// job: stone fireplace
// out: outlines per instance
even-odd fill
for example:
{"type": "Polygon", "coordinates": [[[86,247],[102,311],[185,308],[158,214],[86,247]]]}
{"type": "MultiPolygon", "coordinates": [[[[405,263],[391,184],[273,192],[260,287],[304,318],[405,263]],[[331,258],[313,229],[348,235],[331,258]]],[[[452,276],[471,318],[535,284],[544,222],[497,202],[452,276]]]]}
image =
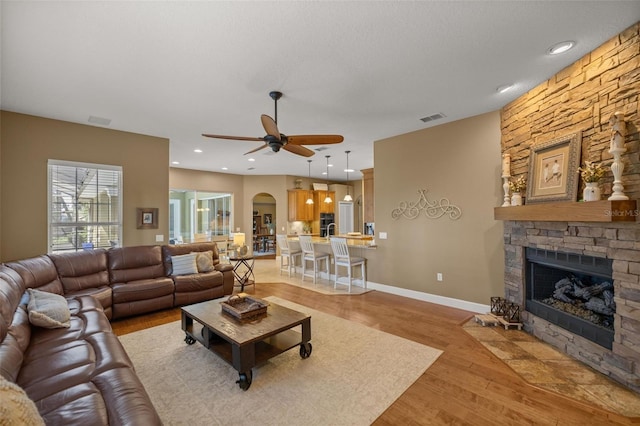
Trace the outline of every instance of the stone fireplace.
{"type": "Polygon", "coordinates": [[[567,221],[510,220],[499,216],[517,212],[511,209],[526,209],[522,207],[497,208],[496,219],[504,219],[505,263],[505,299],[523,306],[522,320],[526,331],[640,394],[640,227],[636,222],[618,223],[571,222],[567,221]],[[599,325],[583,321],[572,322],[578,316],[561,312],[542,301],[554,293],[571,299],[566,303],[574,305],[573,298],[578,298],[584,292],[598,293],[598,299],[591,304],[606,312],[605,305],[614,308],[608,324],[606,317],[599,325]],[[548,282],[541,288],[533,289],[531,281],[538,275],[548,282]],[[569,285],[579,289],[578,294],[562,294],[569,285]]]}

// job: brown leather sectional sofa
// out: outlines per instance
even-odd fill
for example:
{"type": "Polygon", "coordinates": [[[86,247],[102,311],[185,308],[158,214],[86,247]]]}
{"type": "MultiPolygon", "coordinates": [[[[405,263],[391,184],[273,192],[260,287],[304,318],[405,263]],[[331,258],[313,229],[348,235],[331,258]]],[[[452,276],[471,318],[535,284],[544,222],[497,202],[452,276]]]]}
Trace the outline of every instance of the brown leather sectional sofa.
{"type": "Polygon", "coordinates": [[[174,246],[144,246],[84,251],[65,254],[43,255],[0,265],[0,376],[20,386],[34,403],[46,424],[83,425],[162,424],[124,349],[111,329],[110,320],[220,297],[233,292],[232,265],[220,264],[216,243],[196,243],[174,246]],[[70,326],[66,328],[44,328],[31,324],[27,305],[23,297],[28,288],[64,296],[68,305],[70,326]],[[175,275],[171,256],[212,251],[213,270],[175,275]]]}

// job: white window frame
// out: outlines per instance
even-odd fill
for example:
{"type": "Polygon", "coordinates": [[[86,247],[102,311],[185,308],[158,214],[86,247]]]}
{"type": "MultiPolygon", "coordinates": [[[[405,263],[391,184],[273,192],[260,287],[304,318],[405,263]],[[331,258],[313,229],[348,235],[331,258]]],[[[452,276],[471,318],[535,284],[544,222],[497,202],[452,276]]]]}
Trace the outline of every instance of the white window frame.
{"type": "MultiPolygon", "coordinates": [[[[75,245],[67,249],[54,251],[54,244],[53,239],[56,234],[52,231],[56,228],[64,226],[77,228],[78,227],[93,227],[108,226],[111,228],[116,227],[117,231],[117,240],[101,241],[100,247],[106,248],[110,246],[121,245],[122,239],[123,197],[123,170],[121,166],[99,164],[48,159],[47,168],[48,184],[47,188],[48,200],[47,206],[48,238],[48,253],[75,251],[83,250],[90,247],[84,247],[76,240],[75,245]],[[109,194],[109,220],[83,221],[77,221],[77,214],[75,221],[62,222],[60,221],[56,222],[53,216],[53,205],[54,201],[53,186],[54,183],[53,172],[57,166],[61,166],[74,168],[93,169],[97,171],[109,171],[117,173],[117,187],[115,188],[117,197],[116,205],[114,209],[116,211],[115,218],[111,217],[112,204],[112,200],[109,194]]],[[[79,199],[76,193],[76,204],[75,206],[76,212],[79,199]]]]}

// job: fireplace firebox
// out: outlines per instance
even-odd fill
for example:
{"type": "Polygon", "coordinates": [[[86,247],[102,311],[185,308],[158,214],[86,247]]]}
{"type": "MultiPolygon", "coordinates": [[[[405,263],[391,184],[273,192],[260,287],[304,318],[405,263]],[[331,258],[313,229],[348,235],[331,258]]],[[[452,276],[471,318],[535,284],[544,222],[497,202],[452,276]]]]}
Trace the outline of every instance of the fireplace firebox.
{"type": "Polygon", "coordinates": [[[615,312],[614,291],[612,276],[612,261],[609,259],[571,253],[567,253],[528,247],[525,254],[526,260],[526,310],[539,317],[608,349],[611,349],[614,337],[614,316],[615,312]]]}

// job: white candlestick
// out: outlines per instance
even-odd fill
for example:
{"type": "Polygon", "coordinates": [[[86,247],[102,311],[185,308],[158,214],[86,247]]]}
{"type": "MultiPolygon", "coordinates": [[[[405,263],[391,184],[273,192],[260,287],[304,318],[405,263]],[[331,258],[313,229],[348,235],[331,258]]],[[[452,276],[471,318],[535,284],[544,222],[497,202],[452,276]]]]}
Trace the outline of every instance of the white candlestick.
{"type": "Polygon", "coordinates": [[[506,153],[502,155],[502,177],[510,177],[510,154],[506,153]]]}

